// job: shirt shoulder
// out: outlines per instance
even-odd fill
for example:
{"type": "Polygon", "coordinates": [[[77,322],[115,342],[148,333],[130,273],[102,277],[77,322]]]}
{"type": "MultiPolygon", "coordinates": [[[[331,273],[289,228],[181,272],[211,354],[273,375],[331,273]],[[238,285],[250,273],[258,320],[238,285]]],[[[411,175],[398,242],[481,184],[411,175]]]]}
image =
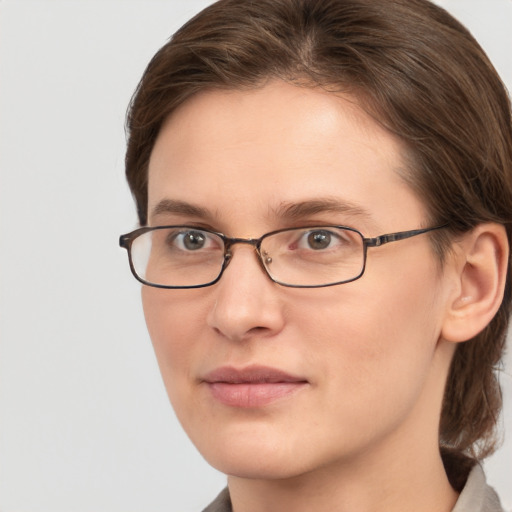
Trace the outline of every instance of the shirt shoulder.
{"type": "Polygon", "coordinates": [[[232,507],[227,486],[216,498],[212,503],[203,510],[203,512],[232,512],[232,507]]]}
{"type": "Polygon", "coordinates": [[[499,498],[494,489],[487,484],[484,472],[481,466],[477,464],[474,466],[469,475],[466,483],[452,512],[505,512],[501,505],[499,498]]]}

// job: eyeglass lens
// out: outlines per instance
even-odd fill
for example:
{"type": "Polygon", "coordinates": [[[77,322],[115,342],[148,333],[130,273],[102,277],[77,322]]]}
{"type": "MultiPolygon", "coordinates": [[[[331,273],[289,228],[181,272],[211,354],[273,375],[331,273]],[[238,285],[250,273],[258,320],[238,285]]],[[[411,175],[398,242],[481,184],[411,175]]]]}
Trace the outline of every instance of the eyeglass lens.
{"type": "MultiPolygon", "coordinates": [[[[362,235],[358,232],[350,229],[331,227],[310,227],[283,230],[266,235],[260,239],[259,256],[264,267],[271,278],[278,283],[294,286],[318,286],[347,281],[357,278],[362,272],[364,265],[364,244],[362,235]]],[[[190,227],[167,227],[153,229],[142,234],[133,240],[131,248],[131,256],[134,271],[141,280],[149,284],[173,287],[189,287],[205,285],[216,280],[221,272],[225,261],[225,243],[223,238],[215,233],[190,227]]]]}

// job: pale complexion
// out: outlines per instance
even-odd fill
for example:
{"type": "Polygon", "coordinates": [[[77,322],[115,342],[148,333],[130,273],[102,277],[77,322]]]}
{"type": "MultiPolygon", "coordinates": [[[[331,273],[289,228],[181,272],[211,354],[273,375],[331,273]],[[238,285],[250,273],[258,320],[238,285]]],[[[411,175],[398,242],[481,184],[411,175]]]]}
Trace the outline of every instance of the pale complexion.
{"type": "MultiPolygon", "coordinates": [[[[147,322],[169,397],[185,430],[208,462],[227,474],[235,512],[286,510],[345,511],[450,511],[457,497],[447,482],[438,451],[438,425],[443,389],[454,345],[441,338],[448,309],[458,289],[455,264],[441,270],[426,234],[410,239],[369,250],[367,270],[360,280],[330,288],[296,289],[276,285],[264,274],[251,246],[235,246],[233,259],[219,283],[207,288],[188,290],[162,290],[143,286],[143,302],[147,322]],[[254,365],[271,367],[297,377],[302,383],[291,393],[258,407],[239,407],[219,402],[204,378],[215,369],[226,367],[243,369],[254,365]]],[[[366,237],[427,226],[426,209],[398,174],[403,166],[400,143],[360,110],[351,99],[319,90],[275,82],[256,90],[204,92],[182,105],[163,126],[152,154],[149,169],[149,225],[189,224],[219,231],[234,237],[258,237],[274,229],[315,224],[339,224],[358,228],[366,237]]]]}

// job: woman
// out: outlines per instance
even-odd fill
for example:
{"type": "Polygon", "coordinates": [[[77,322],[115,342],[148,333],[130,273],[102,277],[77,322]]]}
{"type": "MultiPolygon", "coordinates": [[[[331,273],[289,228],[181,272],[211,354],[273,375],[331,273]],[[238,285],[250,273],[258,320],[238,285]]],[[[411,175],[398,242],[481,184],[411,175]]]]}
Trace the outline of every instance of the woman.
{"type": "Polygon", "coordinates": [[[500,511],[499,499],[485,481],[479,462],[494,450],[496,418],[502,405],[495,370],[503,354],[511,300],[509,251],[512,209],[512,126],[507,92],[482,50],[466,29],[440,8],[424,0],[220,0],[189,21],[152,59],[136,91],[128,117],[127,177],[137,205],[141,228],[120,238],[129,252],[132,271],[141,282],[145,316],[169,397],[186,432],[208,462],[228,475],[228,487],[206,511],[339,510],[500,511]]]}

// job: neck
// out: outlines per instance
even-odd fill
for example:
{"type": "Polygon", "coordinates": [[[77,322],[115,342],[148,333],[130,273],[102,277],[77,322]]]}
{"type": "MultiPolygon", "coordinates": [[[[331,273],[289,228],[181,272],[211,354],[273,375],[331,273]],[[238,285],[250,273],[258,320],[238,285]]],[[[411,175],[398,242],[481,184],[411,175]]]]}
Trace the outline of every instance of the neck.
{"type": "Polygon", "coordinates": [[[390,464],[389,459],[374,451],[371,456],[362,456],[356,461],[328,465],[313,472],[286,479],[272,480],[260,480],[229,477],[228,481],[234,512],[275,512],[284,510],[326,512],[402,512],[414,510],[416,512],[448,512],[452,510],[458,495],[450,486],[440,457],[436,448],[434,457],[426,458],[417,444],[406,452],[394,457],[395,462],[390,464]]]}

